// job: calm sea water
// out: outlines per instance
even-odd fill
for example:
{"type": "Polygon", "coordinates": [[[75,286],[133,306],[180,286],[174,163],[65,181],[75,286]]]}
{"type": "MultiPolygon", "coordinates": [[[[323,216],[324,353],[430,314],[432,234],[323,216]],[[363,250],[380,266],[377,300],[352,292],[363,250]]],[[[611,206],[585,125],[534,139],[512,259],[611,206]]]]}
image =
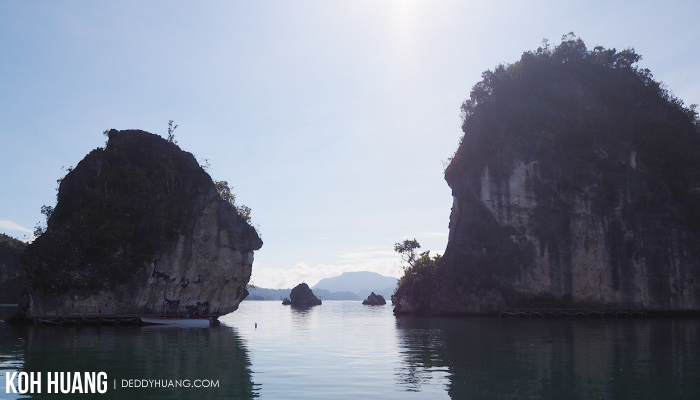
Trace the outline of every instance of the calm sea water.
{"type": "Polygon", "coordinates": [[[390,306],[370,307],[357,302],[326,302],[310,309],[295,309],[276,302],[247,301],[236,312],[221,318],[221,326],[204,329],[154,329],[131,327],[16,327],[0,322],[0,399],[30,398],[73,398],[69,395],[48,395],[44,393],[27,396],[5,393],[5,371],[47,372],[70,371],[107,372],[108,391],[103,395],[80,395],[84,398],[225,399],[334,399],[338,398],[415,399],[545,398],[565,399],[700,399],[700,320],[606,319],[425,318],[393,317],[390,306]],[[149,381],[189,383],[190,388],[123,387],[149,381]],[[195,381],[219,387],[194,387],[195,381]]]}

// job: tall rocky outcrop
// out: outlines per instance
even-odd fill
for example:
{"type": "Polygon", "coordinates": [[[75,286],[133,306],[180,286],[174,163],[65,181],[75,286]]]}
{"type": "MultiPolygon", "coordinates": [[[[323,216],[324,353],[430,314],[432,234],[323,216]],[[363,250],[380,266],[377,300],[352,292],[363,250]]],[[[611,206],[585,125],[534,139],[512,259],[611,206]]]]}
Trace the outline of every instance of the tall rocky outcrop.
{"type": "Polygon", "coordinates": [[[234,311],[247,294],[246,285],[250,278],[254,251],[261,248],[262,242],[255,230],[237,211],[235,205],[222,199],[215,184],[190,153],[184,152],[175,144],[147,132],[134,130],[122,131],[110,130],[107,146],[92,151],[61,180],[57,204],[48,221],[47,230],[30,245],[23,255],[24,272],[33,290],[24,300],[25,311],[28,316],[54,312],[93,311],[110,306],[111,312],[160,311],[165,303],[171,308],[186,306],[201,313],[220,315],[234,311]]]}
{"type": "Polygon", "coordinates": [[[589,51],[581,40],[571,35],[553,50],[547,46],[523,54],[521,61],[486,72],[462,107],[464,136],[444,175],[454,197],[448,246],[435,271],[430,285],[419,290],[404,283],[396,294],[396,313],[459,314],[492,312],[501,308],[543,305],[633,305],[656,311],[700,310],[700,125],[693,107],[688,108],[653,79],[650,72],[633,66],[641,58],[632,50],[618,51],[598,47],[589,51]]]}

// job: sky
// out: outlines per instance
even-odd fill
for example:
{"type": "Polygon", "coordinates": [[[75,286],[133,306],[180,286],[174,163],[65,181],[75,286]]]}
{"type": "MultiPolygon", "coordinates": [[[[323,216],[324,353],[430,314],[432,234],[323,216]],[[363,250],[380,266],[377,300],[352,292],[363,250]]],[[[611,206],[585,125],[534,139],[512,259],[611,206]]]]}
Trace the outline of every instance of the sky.
{"type": "Polygon", "coordinates": [[[460,107],[483,71],[518,60],[523,52],[536,49],[546,37],[555,46],[567,32],[574,32],[591,48],[597,45],[620,50],[632,47],[644,58],[637,65],[648,69],[687,105],[700,103],[700,31],[697,27],[700,1],[475,1],[423,0],[169,1],[0,1],[0,232],[21,239],[31,237],[34,226],[45,219],[40,206],[56,204],[56,181],[90,151],[105,144],[105,129],[141,129],[166,137],[169,119],[179,125],[174,134],[179,146],[202,162],[208,160],[213,179],[229,181],[238,204],[248,205],[265,245],[255,253],[252,281],[260,287],[289,288],[303,281],[311,285],[346,271],[367,270],[398,277],[402,270],[393,244],[415,237],[426,251],[445,253],[452,194],[443,177],[444,165],[457,149],[461,135],[460,107]]]}

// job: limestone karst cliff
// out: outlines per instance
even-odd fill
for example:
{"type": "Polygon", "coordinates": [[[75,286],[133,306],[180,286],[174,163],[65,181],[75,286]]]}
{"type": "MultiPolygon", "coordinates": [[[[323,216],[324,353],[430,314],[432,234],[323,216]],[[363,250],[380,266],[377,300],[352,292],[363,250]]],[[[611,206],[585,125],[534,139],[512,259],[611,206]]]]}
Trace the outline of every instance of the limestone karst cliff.
{"type": "Polygon", "coordinates": [[[404,284],[396,295],[396,313],[456,314],[487,313],[503,308],[542,304],[567,306],[633,304],[653,311],[700,310],[700,125],[693,107],[688,108],[653,79],[650,72],[633,66],[641,58],[632,50],[619,51],[597,47],[590,51],[580,39],[570,36],[554,49],[547,47],[524,53],[519,62],[485,72],[462,107],[464,136],[444,175],[453,195],[448,246],[433,275],[430,287],[421,293],[404,284]]]}
{"type": "Polygon", "coordinates": [[[250,278],[254,251],[261,248],[262,242],[255,230],[236,210],[233,204],[222,199],[211,177],[201,168],[192,154],[182,151],[177,145],[150,133],[135,130],[121,131],[111,130],[106,148],[93,150],[61,180],[56,207],[49,219],[46,231],[29,246],[23,255],[24,272],[32,290],[24,300],[25,311],[29,316],[64,310],[91,310],[109,307],[112,313],[136,309],[157,311],[167,302],[168,307],[191,307],[200,312],[219,315],[235,311],[247,293],[246,286],[250,278]]]}

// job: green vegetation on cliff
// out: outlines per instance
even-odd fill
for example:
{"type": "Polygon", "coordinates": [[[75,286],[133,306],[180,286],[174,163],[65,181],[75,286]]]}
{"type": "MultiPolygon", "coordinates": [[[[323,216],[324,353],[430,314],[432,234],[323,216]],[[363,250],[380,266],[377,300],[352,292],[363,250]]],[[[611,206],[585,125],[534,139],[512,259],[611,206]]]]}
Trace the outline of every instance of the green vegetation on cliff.
{"type": "MultiPolygon", "coordinates": [[[[214,199],[218,196],[217,188],[211,178],[200,166],[192,154],[182,151],[173,139],[171,126],[170,141],[143,131],[108,131],[107,147],[93,150],[60,181],[57,205],[48,216],[47,229],[27,249],[23,256],[24,271],[33,288],[46,293],[60,293],[70,290],[98,290],[124,283],[151,261],[157,252],[191,229],[207,198],[214,199]]],[[[231,199],[224,200],[235,207],[231,199]]]]}
{"type": "Polygon", "coordinates": [[[412,240],[405,240],[394,245],[394,250],[399,253],[404,263],[403,267],[404,275],[399,279],[397,290],[392,297],[392,301],[396,301],[396,296],[401,289],[401,295],[409,295],[414,303],[421,309],[425,309],[429,307],[429,303],[434,293],[435,281],[435,272],[441,256],[438,254],[431,258],[429,250],[418,254],[416,251],[421,246],[415,238],[412,240]]]}

